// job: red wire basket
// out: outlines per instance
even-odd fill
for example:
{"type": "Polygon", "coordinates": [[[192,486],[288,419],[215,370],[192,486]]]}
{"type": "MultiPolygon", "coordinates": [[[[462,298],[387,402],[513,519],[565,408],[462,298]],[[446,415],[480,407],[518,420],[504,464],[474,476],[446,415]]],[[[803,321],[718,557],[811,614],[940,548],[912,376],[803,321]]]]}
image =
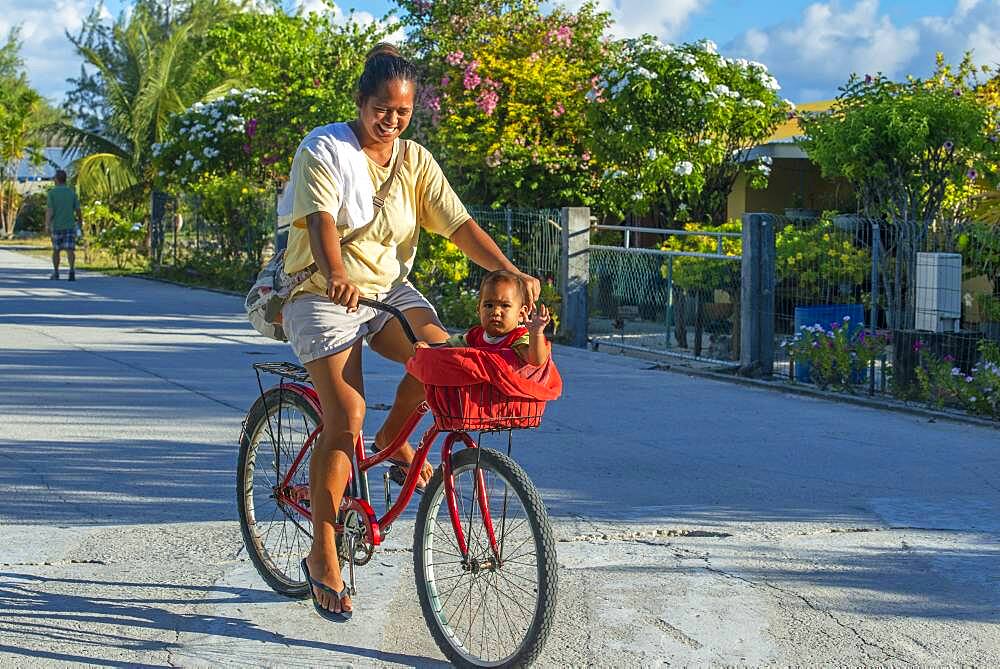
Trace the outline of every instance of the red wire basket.
{"type": "Polygon", "coordinates": [[[538,427],[545,407],[546,401],[509,396],[488,382],[470,385],[453,386],[426,385],[426,398],[434,417],[435,426],[442,431],[493,431],[515,429],[528,429],[538,427]]]}

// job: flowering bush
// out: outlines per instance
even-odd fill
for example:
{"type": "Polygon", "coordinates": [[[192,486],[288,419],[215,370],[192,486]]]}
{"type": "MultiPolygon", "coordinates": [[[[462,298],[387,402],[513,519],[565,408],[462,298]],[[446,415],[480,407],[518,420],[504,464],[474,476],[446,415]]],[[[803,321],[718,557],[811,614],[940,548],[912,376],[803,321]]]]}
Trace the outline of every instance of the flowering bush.
{"type": "Polygon", "coordinates": [[[557,202],[596,205],[603,195],[599,187],[598,168],[585,142],[591,133],[586,113],[587,97],[607,49],[601,39],[610,20],[587,3],[576,13],[557,8],[544,15],[538,1],[512,2],[505,0],[403,0],[413,53],[419,53],[427,75],[412,126],[414,138],[430,147],[457,189],[465,199],[494,205],[549,206],[557,202]]]}
{"type": "Polygon", "coordinates": [[[933,406],[941,408],[947,405],[957,406],[973,414],[1000,420],[1000,352],[992,342],[984,342],[980,347],[982,358],[967,374],[954,364],[956,360],[948,355],[941,359],[931,355],[921,355],[921,364],[916,371],[923,399],[933,406]]]}
{"type": "Polygon", "coordinates": [[[592,135],[595,156],[606,164],[601,185],[618,212],[644,212],[658,207],[672,220],[686,204],[688,219],[696,223],[725,223],[727,197],[739,173],[745,172],[754,188],[765,187],[770,170],[770,159],[748,160],[751,149],[760,144],[793,109],[793,104],[779,97],[779,84],[763,64],[743,59],[730,59],[720,55],[710,40],[676,46],[662,44],[650,35],[616,43],[588,94],[591,123],[596,130],[592,135]]]}
{"type": "Polygon", "coordinates": [[[798,304],[830,304],[856,300],[851,293],[841,293],[840,284],[846,284],[853,287],[862,284],[870,269],[871,257],[867,248],[860,248],[853,243],[853,237],[843,233],[834,226],[829,212],[825,212],[818,223],[805,225],[788,225],[776,233],[776,268],[778,279],[789,289],[794,291],[798,304]]]}
{"type": "MultiPolygon", "coordinates": [[[[894,82],[879,75],[851,76],[829,112],[806,114],[801,121],[807,135],[803,145],[810,157],[828,177],[843,177],[853,185],[863,212],[872,219],[927,223],[940,219],[949,195],[972,193],[963,186],[991,174],[995,182],[997,164],[1000,159],[1000,110],[994,105],[984,104],[978,94],[977,72],[967,55],[955,71],[939,57],[935,74],[927,79],[909,78],[904,82],[894,82]]],[[[958,203],[952,201],[948,207],[954,210],[958,203]]]]}
{"type": "Polygon", "coordinates": [[[171,117],[164,142],[153,145],[152,151],[160,185],[177,184],[185,186],[203,177],[227,174],[235,172],[262,179],[268,165],[273,165],[279,158],[254,149],[259,140],[260,123],[256,117],[259,110],[267,104],[273,96],[264,91],[252,88],[245,90],[231,89],[227,94],[207,103],[197,103],[184,112],[171,117]]]}
{"type": "Polygon", "coordinates": [[[886,334],[866,332],[861,325],[851,325],[849,317],[845,316],[842,322],[833,322],[827,328],[818,323],[812,326],[802,326],[800,330],[792,339],[784,341],[781,346],[786,349],[788,356],[797,365],[805,364],[809,366],[811,378],[821,388],[832,387],[849,390],[870,365],[885,349],[889,341],[886,334]]]}

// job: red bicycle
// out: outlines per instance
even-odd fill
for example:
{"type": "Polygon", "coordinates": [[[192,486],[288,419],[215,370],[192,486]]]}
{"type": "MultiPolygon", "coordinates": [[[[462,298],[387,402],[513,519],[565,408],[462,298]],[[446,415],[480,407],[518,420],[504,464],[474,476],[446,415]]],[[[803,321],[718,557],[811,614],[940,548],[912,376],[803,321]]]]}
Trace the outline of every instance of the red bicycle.
{"type": "MultiPolygon", "coordinates": [[[[538,427],[545,402],[507,396],[488,383],[465,386],[426,386],[428,400],[416,409],[392,444],[369,456],[360,434],[356,442],[353,471],[336,522],[338,553],[352,595],[355,591],[355,568],[367,564],[417,490],[419,474],[438,435],[445,433],[440,465],[425,488],[417,513],[413,542],[414,572],[421,609],[435,642],[451,663],[471,667],[527,666],[540,655],[554,618],[557,584],[556,550],[545,508],[527,473],[510,457],[510,430],[538,427]],[[394,504],[391,498],[389,471],[384,474],[386,512],[379,518],[372,509],[367,472],[391,458],[430,410],[435,424],[424,433],[394,504]],[[480,447],[469,432],[508,432],[508,454],[480,447]]],[[[244,419],[238,463],[237,497],[241,529],[248,555],[265,582],[278,593],[297,598],[308,598],[310,587],[299,565],[312,545],[308,467],[313,447],[322,429],[321,406],[304,367],[285,362],[254,363],[261,395],[244,419]],[[278,384],[265,390],[260,372],[278,375],[278,384]]],[[[393,313],[412,342],[417,341],[403,314],[391,306],[363,298],[361,304],[393,313]]]]}

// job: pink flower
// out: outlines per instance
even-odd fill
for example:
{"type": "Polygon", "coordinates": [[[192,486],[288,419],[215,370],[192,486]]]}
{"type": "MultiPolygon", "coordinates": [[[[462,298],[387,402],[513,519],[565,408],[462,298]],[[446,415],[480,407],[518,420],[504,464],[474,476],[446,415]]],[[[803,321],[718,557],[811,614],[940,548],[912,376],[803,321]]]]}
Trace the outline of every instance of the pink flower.
{"type": "Polygon", "coordinates": [[[556,29],[551,30],[547,33],[546,42],[550,44],[562,44],[563,46],[570,47],[572,40],[572,29],[568,26],[562,26],[556,29]]]}
{"type": "Polygon", "coordinates": [[[440,96],[434,95],[426,100],[426,106],[430,109],[436,112],[440,110],[440,96]]]}
{"type": "Polygon", "coordinates": [[[870,74],[866,74],[864,79],[864,83],[867,85],[867,84],[871,84],[873,80],[872,76],[870,74]]]}
{"type": "Polygon", "coordinates": [[[968,179],[973,181],[977,179],[978,177],[978,172],[974,168],[970,168],[967,173],[967,177],[968,179]]]}
{"type": "Polygon", "coordinates": [[[466,67],[463,79],[463,85],[466,90],[473,90],[483,81],[477,71],[479,64],[478,60],[473,60],[466,67]]]}
{"type": "Polygon", "coordinates": [[[552,111],[553,116],[558,118],[567,112],[561,102],[557,102],[555,106],[552,111]]]}
{"type": "Polygon", "coordinates": [[[318,88],[322,85],[322,81],[318,78],[313,78],[313,83],[314,87],[318,88]]]}
{"type": "Polygon", "coordinates": [[[446,63],[452,66],[457,66],[463,63],[464,59],[464,53],[461,51],[456,51],[448,54],[445,58],[446,63]]]}
{"type": "Polygon", "coordinates": [[[487,116],[492,115],[499,101],[499,95],[493,90],[484,90],[479,96],[476,103],[478,108],[484,112],[487,116]]]}
{"type": "Polygon", "coordinates": [[[913,345],[913,348],[912,346],[914,352],[919,352],[924,346],[924,342],[921,340],[916,340],[913,345]]]}
{"type": "Polygon", "coordinates": [[[261,163],[266,166],[274,163],[278,161],[278,156],[266,156],[266,155],[261,158],[261,163]]]}
{"type": "Polygon", "coordinates": [[[416,13],[425,13],[429,10],[431,6],[431,2],[428,0],[414,0],[414,8],[416,11],[416,13]]]}
{"type": "Polygon", "coordinates": [[[585,152],[581,155],[581,159],[585,162],[589,162],[591,158],[591,154],[589,152],[585,152]]]}
{"type": "Polygon", "coordinates": [[[244,153],[248,155],[250,155],[252,151],[252,148],[250,144],[244,144],[242,148],[244,153]]]}
{"type": "Polygon", "coordinates": [[[255,135],[258,123],[256,118],[252,118],[246,122],[245,130],[247,137],[252,139],[255,135]]]}
{"type": "Polygon", "coordinates": [[[447,87],[450,83],[451,80],[449,76],[443,76],[441,80],[440,86],[443,88],[447,87]]]}

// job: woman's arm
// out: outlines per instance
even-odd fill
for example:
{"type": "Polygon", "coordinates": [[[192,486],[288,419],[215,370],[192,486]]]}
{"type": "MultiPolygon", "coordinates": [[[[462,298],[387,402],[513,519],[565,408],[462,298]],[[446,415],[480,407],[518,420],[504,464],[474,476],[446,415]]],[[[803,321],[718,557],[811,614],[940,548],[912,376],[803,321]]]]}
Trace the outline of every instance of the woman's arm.
{"type": "Polygon", "coordinates": [[[503,269],[513,272],[521,276],[525,282],[529,293],[529,308],[532,308],[540,293],[540,284],[539,280],[518,270],[503,253],[494,241],[471,217],[452,234],[450,240],[474,262],[485,269],[491,271],[503,269]]]}
{"type": "Polygon", "coordinates": [[[347,307],[349,312],[357,309],[360,294],[356,286],[348,280],[342,259],[340,236],[334,219],[328,212],[316,212],[306,216],[311,252],[316,262],[319,271],[327,280],[327,295],[333,302],[347,307]]]}

